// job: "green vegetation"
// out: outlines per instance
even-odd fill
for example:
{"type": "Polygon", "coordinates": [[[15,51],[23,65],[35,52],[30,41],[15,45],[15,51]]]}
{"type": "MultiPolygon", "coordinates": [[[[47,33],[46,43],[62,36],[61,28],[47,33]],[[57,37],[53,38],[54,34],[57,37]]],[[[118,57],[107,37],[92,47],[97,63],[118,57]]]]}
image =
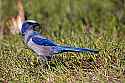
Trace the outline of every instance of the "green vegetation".
{"type": "MultiPolygon", "coordinates": [[[[64,53],[56,55],[54,59],[45,63],[38,60],[37,55],[27,48],[23,42],[21,37],[19,34],[6,36],[0,42],[0,78],[1,82],[6,80],[13,83],[21,82],[22,83],[26,82],[29,83],[51,82],[60,83],[72,83],[93,82],[104,83],[111,82],[116,83],[125,82],[125,25],[125,4],[124,0],[67,0],[32,0],[32,4],[29,3],[28,0],[24,0],[24,7],[27,15],[29,19],[33,19],[38,21],[41,25],[40,33],[47,37],[61,44],[65,44],[77,47],[86,47],[100,50],[100,54],[80,53],[81,54],[75,53],[64,53]]],[[[11,8],[6,7],[2,6],[3,16],[1,13],[2,20],[5,20],[2,18],[9,16],[16,15],[16,4],[15,0],[11,0],[13,1],[8,5],[13,6],[11,14],[5,12],[10,10],[11,8]]],[[[6,5],[11,1],[5,0],[6,5]]]]}

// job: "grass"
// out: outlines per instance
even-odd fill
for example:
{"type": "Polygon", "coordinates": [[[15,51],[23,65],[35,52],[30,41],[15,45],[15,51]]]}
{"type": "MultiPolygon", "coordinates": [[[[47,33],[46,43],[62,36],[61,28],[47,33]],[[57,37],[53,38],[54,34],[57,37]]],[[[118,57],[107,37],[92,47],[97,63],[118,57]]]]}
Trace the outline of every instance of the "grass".
{"type": "Polygon", "coordinates": [[[57,42],[59,43],[72,45],[78,47],[87,47],[96,49],[100,49],[100,50],[99,54],[81,53],[80,54],[76,53],[64,53],[56,55],[56,56],[53,60],[46,63],[44,63],[38,60],[37,55],[27,48],[23,42],[22,41],[21,36],[18,35],[14,36],[5,37],[0,43],[0,55],[1,53],[0,60],[0,80],[4,81],[6,80],[13,83],[14,82],[37,82],[35,83],[42,82],[58,82],[62,83],[69,82],[75,82],[73,83],[80,82],[107,82],[124,82],[125,74],[125,69],[124,71],[125,65],[125,59],[124,54],[125,50],[125,41],[107,40],[105,36],[99,36],[101,37],[89,35],[89,38],[87,34],[76,34],[78,35],[67,37],[68,33],[63,40],[61,37],[55,38],[57,37],[50,37],[52,38],[57,42]]]}

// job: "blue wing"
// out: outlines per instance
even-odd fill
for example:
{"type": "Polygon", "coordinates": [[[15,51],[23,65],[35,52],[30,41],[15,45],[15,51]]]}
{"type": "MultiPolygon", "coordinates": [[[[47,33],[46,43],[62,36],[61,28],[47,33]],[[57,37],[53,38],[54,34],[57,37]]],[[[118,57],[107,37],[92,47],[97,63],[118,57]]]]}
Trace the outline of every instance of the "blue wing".
{"type": "Polygon", "coordinates": [[[57,46],[53,41],[46,38],[34,37],[32,39],[33,42],[39,45],[50,46],[57,46]]]}

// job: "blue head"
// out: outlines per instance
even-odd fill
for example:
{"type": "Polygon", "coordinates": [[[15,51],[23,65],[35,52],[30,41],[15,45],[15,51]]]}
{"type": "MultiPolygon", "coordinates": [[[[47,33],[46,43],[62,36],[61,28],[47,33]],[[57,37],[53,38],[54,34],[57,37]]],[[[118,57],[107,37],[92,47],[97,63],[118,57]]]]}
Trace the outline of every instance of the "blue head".
{"type": "Polygon", "coordinates": [[[29,30],[32,30],[33,29],[37,26],[39,26],[39,23],[33,20],[28,20],[24,21],[20,30],[22,34],[23,34],[29,30]]]}

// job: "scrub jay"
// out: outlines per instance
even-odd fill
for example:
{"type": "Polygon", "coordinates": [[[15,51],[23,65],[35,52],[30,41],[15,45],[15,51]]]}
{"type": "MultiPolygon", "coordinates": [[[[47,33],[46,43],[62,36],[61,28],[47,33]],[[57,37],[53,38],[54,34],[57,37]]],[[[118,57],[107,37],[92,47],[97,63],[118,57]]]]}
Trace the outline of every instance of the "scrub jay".
{"type": "Polygon", "coordinates": [[[23,38],[26,45],[31,49],[44,60],[51,60],[53,54],[56,54],[66,52],[89,52],[98,53],[98,51],[92,49],[86,48],[78,48],[66,46],[64,46],[57,44],[53,41],[49,39],[44,37],[41,35],[40,34],[40,33],[34,30],[36,27],[37,26],[39,26],[39,23],[33,20],[27,20],[23,22],[21,27],[20,28],[20,33],[21,33],[23,38]]]}

